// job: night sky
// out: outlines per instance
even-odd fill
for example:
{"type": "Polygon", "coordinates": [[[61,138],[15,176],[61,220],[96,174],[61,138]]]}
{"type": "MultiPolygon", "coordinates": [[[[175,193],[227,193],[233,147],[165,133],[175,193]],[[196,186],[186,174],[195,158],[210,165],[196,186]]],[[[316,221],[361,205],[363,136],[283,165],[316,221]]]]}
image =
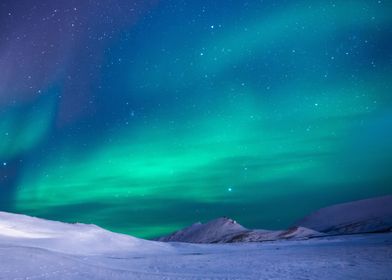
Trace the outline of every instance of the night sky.
{"type": "Polygon", "coordinates": [[[274,229],[286,227],[309,212],[331,204],[392,193],[392,1],[313,1],[220,1],[44,0],[0,0],[0,210],[27,214],[61,221],[94,223],[108,229],[144,237],[157,236],[196,222],[228,215],[247,227],[274,229]]]}

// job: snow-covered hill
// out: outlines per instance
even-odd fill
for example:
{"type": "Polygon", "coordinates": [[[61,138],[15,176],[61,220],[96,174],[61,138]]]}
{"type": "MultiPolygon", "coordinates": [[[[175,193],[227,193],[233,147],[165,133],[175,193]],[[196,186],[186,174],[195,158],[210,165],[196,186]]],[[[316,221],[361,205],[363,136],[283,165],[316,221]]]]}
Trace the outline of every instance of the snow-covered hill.
{"type": "Polygon", "coordinates": [[[292,227],[292,228],[285,230],[270,231],[264,230],[250,230],[234,235],[229,238],[223,239],[219,242],[229,243],[236,242],[255,242],[270,241],[285,240],[283,239],[297,240],[306,239],[314,237],[319,237],[324,236],[324,234],[307,228],[301,227],[292,227]]]}
{"type": "Polygon", "coordinates": [[[383,232],[392,230],[392,195],[367,199],[340,204],[335,205],[320,209],[296,223],[296,226],[306,227],[314,230],[330,234],[343,234],[375,232],[383,232]]]}
{"type": "Polygon", "coordinates": [[[343,234],[362,233],[383,232],[392,230],[392,196],[385,196],[335,205],[321,209],[306,217],[301,220],[292,227],[288,229],[275,231],[247,229],[233,220],[228,218],[221,218],[204,223],[197,223],[169,235],[158,238],[159,241],[172,242],[207,243],[259,242],[262,241],[270,241],[284,239],[303,239],[333,234],[343,234]]]}
{"type": "Polygon", "coordinates": [[[234,235],[240,234],[240,233],[248,231],[247,229],[233,220],[228,218],[223,217],[208,222],[204,224],[199,222],[192,225],[181,230],[175,232],[167,236],[162,237],[157,239],[160,241],[174,241],[179,242],[202,243],[216,243],[220,242],[224,239],[229,238],[234,235]]]}
{"type": "Polygon", "coordinates": [[[158,238],[159,241],[172,242],[206,243],[223,243],[246,242],[252,242],[269,241],[283,239],[304,239],[317,236],[321,236],[324,234],[302,227],[295,227],[285,230],[274,231],[262,230],[251,230],[244,227],[233,220],[228,218],[223,217],[208,222],[204,224],[200,223],[197,223],[183,229],[175,232],[169,235],[158,238]]]}
{"type": "Polygon", "coordinates": [[[149,252],[166,251],[171,247],[162,243],[140,239],[130,236],[111,232],[103,229],[95,225],[79,224],[80,223],[73,224],[51,221],[23,215],[0,212],[0,241],[15,242],[20,246],[26,246],[40,248],[65,253],[74,253],[82,255],[116,251],[132,251],[143,250],[144,253],[149,252]]]}

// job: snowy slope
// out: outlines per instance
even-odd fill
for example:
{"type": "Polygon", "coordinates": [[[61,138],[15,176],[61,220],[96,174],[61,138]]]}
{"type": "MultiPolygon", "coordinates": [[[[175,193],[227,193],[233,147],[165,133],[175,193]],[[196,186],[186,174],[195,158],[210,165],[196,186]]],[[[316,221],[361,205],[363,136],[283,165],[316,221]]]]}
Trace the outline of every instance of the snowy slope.
{"type": "Polygon", "coordinates": [[[173,242],[206,243],[222,243],[245,242],[255,242],[276,240],[283,239],[301,239],[318,236],[322,236],[324,234],[302,227],[296,227],[286,230],[273,231],[263,230],[251,230],[244,227],[233,220],[228,218],[219,218],[203,224],[201,223],[197,223],[183,229],[157,239],[158,241],[173,242]]]}
{"type": "Polygon", "coordinates": [[[380,197],[356,201],[335,205],[321,209],[304,218],[295,224],[296,225],[331,234],[341,233],[356,233],[377,232],[390,231],[392,228],[392,195],[380,197]]]}
{"type": "Polygon", "coordinates": [[[143,250],[143,252],[155,252],[169,249],[170,247],[164,244],[140,239],[126,235],[111,232],[94,225],[80,224],[70,224],[36,218],[23,215],[0,212],[0,240],[11,242],[17,242],[19,246],[28,246],[66,253],[89,254],[93,254],[105,252],[117,251],[143,250]]]}
{"type": "Polygon", "coordinates": [[[285,230],[272,231],[260,230],[250,230],[234,235],[229,239],[224,239],[219,242],[229,243],[236,242],[251,242],[274,241],[288,239],[296,240],[303,239],[307,239],[313,237],[319,237],[324,236],[324,234],[307,228],[301,227],[295,227],[285,230]]]}

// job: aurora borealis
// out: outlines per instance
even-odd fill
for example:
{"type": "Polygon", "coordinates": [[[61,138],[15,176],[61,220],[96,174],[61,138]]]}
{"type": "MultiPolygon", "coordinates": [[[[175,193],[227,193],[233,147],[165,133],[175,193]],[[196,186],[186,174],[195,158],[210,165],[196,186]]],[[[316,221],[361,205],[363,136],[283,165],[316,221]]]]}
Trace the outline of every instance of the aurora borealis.
{"type": "Polygon", "coordinates": [[[26,1],[3,0],[0,5],[0,210],[64,221],[94,223],[109,229],[142,237],[157,236],[196,222],[223,216],[233,217],[249,228],[285,228],[308,212],[335,203],[392,193],[392,1],[157,1],[98,0],[94,1],[26,1]]]}

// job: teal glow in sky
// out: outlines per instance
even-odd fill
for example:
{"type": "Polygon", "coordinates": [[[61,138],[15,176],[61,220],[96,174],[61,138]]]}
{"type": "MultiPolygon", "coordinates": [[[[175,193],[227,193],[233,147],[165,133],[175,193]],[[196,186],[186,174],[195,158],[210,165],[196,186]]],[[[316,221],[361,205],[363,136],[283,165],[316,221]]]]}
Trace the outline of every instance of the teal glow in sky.
{"type": "Polygon", "coordinates": [[[256,228],[281,228],[289,226],[308,212],[335,203],[392,193],[392,39],[392,3],[387,1],[226,1],[223,6],[216,1],[126,1],[106,0],[82,3],[78,1],[42,1],[35,3],[27,1],[2,1],[0,8],[0,209],[64,221],[94,223],[109,229],[142,237],[157,236],[196,222],[223,216],[233,217],[246,226],[256,228]]]}

